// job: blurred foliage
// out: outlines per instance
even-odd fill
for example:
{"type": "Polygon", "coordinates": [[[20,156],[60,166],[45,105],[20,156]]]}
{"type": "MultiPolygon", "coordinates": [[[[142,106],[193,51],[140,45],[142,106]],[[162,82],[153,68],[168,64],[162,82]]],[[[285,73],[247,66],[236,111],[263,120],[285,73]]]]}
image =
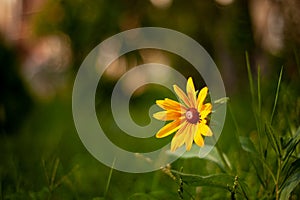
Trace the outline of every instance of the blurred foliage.
{"type": "MultiPolygon", "coordinates": [[[[75,70],[81,64],[82,60],[92,48],[108,37],[122,31],[141,26],[158,26],[173,29],[184,33],[195,39],[215,58],[218,53],[224,54],[226,50],[233,61],[235,66],[235,70],[242,69],[238,63],[243,62],[243,51],[250,50],[254,47],[251,26],[246,0],[236,1],[229,6],[225,7],[219,5],[213,1],[193,1],[187,2],[180,0],[176,1],[172,1],[171,7],[166,9],[160,9],[156,7],[149,1],[143,1],[135,0],[131,1],[121,0],[122,1],[114,0],[109,2],[101,0],[94,1],[90,0],[86,1],[78,0],[74,1],[64,0],[51,0],[46,3],[41,13],[34,18],[34,34],[41,35],[54,34],[61,31],[69,36],[72,42],[72,48],[74,53],[75,63],[75,70]]],[[[220,67],[222,68],[222,63],[218,63],[220,67]]]]}
{"type": "Polygon", "coordinates": [[[0,134],[9,134],[18,132],[18,127],[21,126],[26,115],[29,112],[32,105],[32,100],[30,96],[26,90],[27,89],[24,85],[24,82],[20,74],[19,67],[20,69],[20,62],[18,57],[16,56],[17,50],[11,47],[3,41],[0,35],[0,60],[1,64],[0,69],[0,90],[1,94],[0,99],[0,134]]]}

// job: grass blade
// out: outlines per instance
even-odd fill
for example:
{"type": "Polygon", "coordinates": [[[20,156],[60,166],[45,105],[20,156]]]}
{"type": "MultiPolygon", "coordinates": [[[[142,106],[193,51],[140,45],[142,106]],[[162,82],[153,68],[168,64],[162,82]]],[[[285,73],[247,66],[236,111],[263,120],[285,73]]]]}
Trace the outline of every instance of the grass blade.
{"type": "Polygon", "coordinates": [[[271,125],[272,124],[270,124],[266,122],[266,130],[265,132],[268,140],[274,150],[279,157],[280,159],[282,154],[281,152],[281,148],[280,143],[274,132],[274,130],[271,125]]]}
{"type": "Polygon", "coordinates": [[[47,171],[45,161],[46,160],[42,159],[42,165],[44,173],[47,183],[48,187],[50,186],[50,178],[47,171]]]}
{"type": "Polygon", "coordinates": [[[282,173],[284,177],[281,184],[280,188],[282,188],[284,185],[286,181],[291,175],[295,173],[295,171],[299,170],[300,168],[300,158],[297,159],[290,164],[282,171],[282,173]]]}
{"type": "Polygon", "coordinates": [[[54,165],[52,172],[50,183],[51,190],[53,190],[54,185],[55,183],[55,179],[57,172],[57,171],[59,164],[60,161],[58,157],[57,159],[56,157],[54,165]]]}
{"type": "Polygon", "coordinates": [[[288,165],[289,158],[291,157],[300,141],[300,126],[298,129],[291,140],[289,142],[286,148],[286,152],[283,158],[283,169],[285,169],[288,165]]]}
{"type": "Polygon", "coordinates": [[[79,168],[79,165],[75,165],[68,173],[64,175],[57,181],[53,187],[53,189],[57,189],[58,187],[64,183],[68,183],[66,182],[69,181],[69,177],[79,168]]]}
{"type": "Polygon", "coordinates": [[[280,195],[280,200],[290,199],[289,198],[290,194],[294,189],[300,182],[300,168],[296,168],[298,169],[288,178],[283,186],[283,188],[280,195]]]}
{"type": "Polygon", "coordinates": [[[258,66],[257,83],[257,90],[258,106],[258,116],[261,116],[261,103],[262,105],[261,100],[261,70],[260,66],[258,66]]]}
{"type": "Polygon", "coordinates": [[[282,77],[283,72],[283,68],[282,66],[280,73],[278,81],[277,86],[275,97],[274,103],[271,116],[270,123],[272,124],[273,119],[275,112],[278,100],[279,93],[282,77]]]}
{"type": "Polygon", "coordinates": [[[247,50],[245,53],[246,59],[246,63],[248,75],[249,82],[250,86],[250,90],[252,98],[253,101],[254,99],[254,87],[252,74],[251,69],[250,62],[247,50]]]}
{"type": "Polygon", "coordinates": [[[107,182],[104,194],[104,197],[106,197],[109,187],[111,180],[112,175],[114,168],[116,158],[114,158],[111,169],[110,170],[107,182]]]}
{"type": "MultiPolygon", "coordinates": [[[[261,101],[260,76],[260,67],[258,67],[258,72],[257,89],[258,89],[257,93],[258,109],[256,109],[256,98],[254,87],[253,77],[252,75],[249,57],[248,54],[248,52],[246,52],[246,61],[248,76],[250,88],[252,103],[252,107],[256,124],[258,134],[259,144],[259,152],[262,156],[263,154],[263,147],[261,138],[261,132],[262,128],[261,123],[261,101]]],[[[264,172],[263,173],[264,175],[264,172]]]]}

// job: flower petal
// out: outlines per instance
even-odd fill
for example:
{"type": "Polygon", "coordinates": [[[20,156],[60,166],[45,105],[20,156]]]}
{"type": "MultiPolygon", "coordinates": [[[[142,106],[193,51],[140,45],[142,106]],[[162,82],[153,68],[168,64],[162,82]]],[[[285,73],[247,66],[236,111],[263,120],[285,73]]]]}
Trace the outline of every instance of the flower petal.
{"type": "Polygon", "coordinates": [[[174,90],[177,95],[186,105],[186,106],[191,107],[191,104],[188,98],[184,92],[176,85],[173,85],[174,90]]]}
{"type": "Polygon", "coordinates": [[[185,106],[178,102],[167,98],[163,99],[165,100],[157,100],[156,103],[158,106],[166,110],[172,110],[176,111],[187,110],[187,108],[185,106]]]}
{"type": "Polygon", "coordinates": [[[185,122],[183,122],[182,126],[177,132],[173,138],[171,144],[171,151],[173,152],[178,148],[184,144],[185,138],[186,130],[188,123],[186,120],[185,122]]]}
{"type": "Polygon", "coordinates": [[[193,124],[189,124],[189,126],[187,128],[185,139],[186,150],[189,151],[191,148],[193,143],[194,135],[196,131],[197,125],[193,124]]]}
{"type": "Polygon", "coordinates": [[[203,105],[202,106],[200,110],[200,117],[201,119],[205,119],[212,111],[212,105],[211,103],[207,103],[203,105]]]}
{"type": "Polygon", "coordinates": [[[169,123],[163,127],[156,133],[156,137],[159,138],[165,137],[171,134],[179,129],[182,125],[182,120],[183,119],[179,118],[178,119],[170,123],[169,123]]]}
{"type": "Polygon", "coordinates": [[[198,95],[197,102],[198,106],[198,110],[200,110],[206,97],[208,92],[208,88],[207,87],[203,87],[205,88],[202,88],[198,95]]]}
{"type": "Polygon", "coordinates": [[[187,83],[186,88],[187,94],[191,104],[191,107],[196,108],[196,94],[194,85],[193,81],[191,77],[189,77],[187,83]]]}
{"type": "Polygon", "coordinates": [[[157,119],[158,120],[164,121],[175,120],[181,117],[182,114],[180,112],[171,110],[166,110],[168,111],[161,111],[153,114],[153,117],[157,119]]]}
{"type": "Polygon", "coordinates": [[[204,146],[204,142],[203,138],[201,134],[201,130],[200,126],[202,125],[198,124],[197,130],[194,136],[194,140],[197,145],[201,147],[204,146]]]}
{"type": "Polygon", "coordinates": [[[197,133],[199,132],[201,134],[205,136],[212,136],[213,134],[211,130],[207,125],[203,123],[199,123],[197,133]]]}

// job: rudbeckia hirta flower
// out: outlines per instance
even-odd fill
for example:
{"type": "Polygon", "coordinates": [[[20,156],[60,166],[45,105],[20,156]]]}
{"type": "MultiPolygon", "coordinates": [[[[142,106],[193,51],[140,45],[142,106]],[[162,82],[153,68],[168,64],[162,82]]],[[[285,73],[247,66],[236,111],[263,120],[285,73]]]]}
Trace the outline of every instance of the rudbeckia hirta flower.
{"type": "Polygon", "coordinates": [[[202,88],[197,97],[197,93],[194,86],[192,78],[190,77],[187,82],[186,89],[186,94],[176,85],[173,86],[174,90],[176,94],[182,102],[179,102],[166,98],[163,100],[157,100],[156,104],[164,110],[156,113],[152,116],[155,118],[162,121],[172,121],[164,126],[156,133],[156,137],[159,138],[165,137],[177,131],[171,142],[171,151],[174,151],[178,148],[185,144],[187,152],[191,149],[194,140],[197,145],[201,147],[204,145],[204,141],[203,136],[212,136],[212,132],[207,123],[207,117],[212,111],[212,104],[204,102],[206,98],[208,91],[207,87],[202,88]]]}

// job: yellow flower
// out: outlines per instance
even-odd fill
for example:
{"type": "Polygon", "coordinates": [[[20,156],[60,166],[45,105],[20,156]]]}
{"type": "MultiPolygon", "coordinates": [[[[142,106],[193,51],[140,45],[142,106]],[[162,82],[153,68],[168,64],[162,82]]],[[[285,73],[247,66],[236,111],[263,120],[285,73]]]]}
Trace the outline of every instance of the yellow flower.
{"type": "Polygon", "coordinates": [[[156,137],[159,138],[165,137],[177,131],[171,142],[171,151],[174,151],[185,143],[186,149],[188,151],[190,150],[194,141],[198,146],[202,147],[204,144],[204,140],[202,136],[212,136],[212,132],[208,125],[206,120],[207,116],[211,113],[212,109],[212,103],[203,103],[207,96],[208,88],[206,87],[202,88],[197,97],[195,89],[192,78],[190,77],[187,82],[186,90],[186,94],[176,85],[173,86],[174,90],[176,94],[182,102],[182,103],[166,98],[163,100],[157,100],[156,104],[164,110],[156,113],[152,116],[155,118],[162,121],[167,121],[174,120],[163,127],[156,133],[156,137]]]}

